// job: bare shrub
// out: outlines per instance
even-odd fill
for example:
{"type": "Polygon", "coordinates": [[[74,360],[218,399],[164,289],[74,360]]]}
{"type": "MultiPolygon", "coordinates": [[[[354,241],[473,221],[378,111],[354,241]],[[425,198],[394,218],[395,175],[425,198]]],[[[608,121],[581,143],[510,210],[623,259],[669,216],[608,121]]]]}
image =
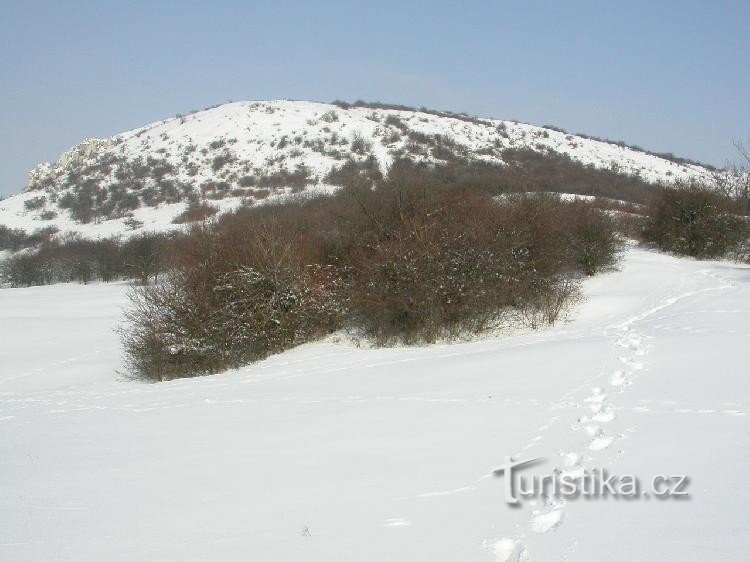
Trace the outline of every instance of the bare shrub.
{"type": "Polygon", "coordinates": [[[676,188],[663,188],[656,193],[649,205],[648,216],[644,231],[644,240],[666,251],[703,259],[724,257],[736,252],[745,244],[750,233],[747,220],[737,214],[737,207],[732,200],[704,186],[689,183],[676,188]]]}
{"type": "Polygon", "coordinates": [[[734,163],[729,164],[725,170],[717,171],[714,175],[714,186],[725,196],[737,202],[739,212],[750,217],[750,147],[748,147],[742,142],[737,139],[734,143],[737,152],[738,158],[734,163]]]}
{"type": "Polygon", "coordinates": [[[364,138],[360,133],[355,133],[352,138],[351,145],[351,151],[362,156],[370,151],[372,147],[372,143],[364,138]]]}
{"type": "Polygon", "coordinates": [[[366,193],[358,193],[359,205],[377,241],[353,253],[353,282],[349,296],[350,311],[355,323],[382,345],[400,340],[408,343],[431,342],[441,338],[454,338],[466,333],[477,333],[497,326],[509,310],[522,311],[527,318],[543,318],[552,323],[575,292],[575,281],[567,274],[571,264],[564,236],[555,236],[564,226],[556,203],[538,198],[521,198],[496,206],[487,194],[460,191],[436,192],[414,182],[407,184],[391,183],[368,199],[366,193]]]}
{"type": "Polygon", "coordinates": [[[132,372],[147,380],[159,380],[210,373],[244,364],[319,336],[337,326],[336,302],[327,294],[332,284],[325,281],[316,268],[306,267],[295,238],[278,224],[267,223],[256,225],[252,232],[238,228],[230,221],[221,229],[213,231],[203,228],[194,230],[190,249],[163,282],[131,292],[132,306],[127,315],[123,341],[132,372]]]}
{"type": "Polygon", "coordinates": [[[199,202],[189,204],[185,211],[176,216],[172,221],[173,224],[179,224],[202,221],[214,215],[219,211],[216,207],[203,203],[199,202]]]}
{"type": "Polygon", "coordinates": [[[282,187],[303,188],[313,182],[309,169],[302,165],[299,165],[291,172],[285,169],[280,170],[276,172],[262,175],[256,178],[252,185],[264,188],[277,188],[282,187]]]}
{"type": "Polygon", "coordinates": [[[211,166],[213,172],[217,172],[222,169],[226,165],[236,161],[236,157],[228,151],[223,152],[223,153],[216,156],[212,159],[211,166]]]}
{"type": "Polygon", "coordinates": [[[246,176],[242,176],[239,180],[239,185],[242,187],[252,187],[256,185],[256,179],[254,176],[250,175],[244,175],[246,176]]]}
{"type": "Polygon", "coordinates": [[[565,242],[577,269],[590,276],[616,266],[619,256],[619,249],[621,244],[618,234],[618,225],[610,216],[588,203],[579,201],[565,204],[561,210],[563,214],[562,220],[567,223],[565,242]]]}
{"type": "Polygon", "coordinates": [[[408,132],[408,127],[406,123],[400,117],[390,114],[385,117],[384,123],[389,126],[395,127],[399,129],[404,133],[408,132]]]}
{"type": "Polygon", "coordinates": [[[330,123],[338,121],[339,119],[337,112],[334,110],[329,110],[321,115],[320,119],[326,123],[330,123]]]}
{"type": "Polygon", "coordinates": [[[27,210],[36,210],[44,207],[46,203],[46,196],[38,196],[24,201],[24,208],[27,210]]]}

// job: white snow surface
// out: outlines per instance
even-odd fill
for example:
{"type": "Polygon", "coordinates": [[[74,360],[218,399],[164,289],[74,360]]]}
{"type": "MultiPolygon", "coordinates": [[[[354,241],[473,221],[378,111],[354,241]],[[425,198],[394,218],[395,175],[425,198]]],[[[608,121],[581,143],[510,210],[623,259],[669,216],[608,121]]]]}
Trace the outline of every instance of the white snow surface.
{"type": "Polygon", "coordinates": [[[148,385],[117,376],[122,356],[114,330],[125,302],[126,284],[64,285],[0,291],[0,559],[17,561],[184,560],[343,561],[570,560],[582,561],[743,560],[750,551],[749,492],[744,480],[750,466],[748,347],[750,343],[750,268],[726,263],[692,261],[631,248],[620,271],[586,281],[586,300],[570,323],[540,332],[459,344],[365,350],[330,341],[306,345],[242,369],[208,377],[148,385]],[[503,482],[490,472],[510,454],[522,459],[545,458],[539,474],[596,467],[649,480],[657,474],[690,476],[689,500],[574,499],[563,502],[537,500],[513,509],[503,502],[503,482]]]}
{"type": "MultiPolygon", "coordinates": [[[[63,233],[75,232],[89,238],[99,238],[148,231],[164,231],[182,228],[171,221],[186,208],[186,202],[162,203],[155,207],[142,206],[133,212],[133,218],[144,223],[139,229],[127,228],[125,217],[83,224],[72,221],[68,211],[58,207],[55,201],[72,189],[65,186],[64,179],[70,170],[86,170],[86,166],[112,158],[128,161],[151,158],[163,159],[174,167],[175,172],[166,174],[168,179],[192,185],[196,191],[204,181],[225,181],[235,189],[244,175],[272,174],[284,170],[292,172],[299,166],[307,167],[313,179],[304,192],[312,194],[330,192],[334,187],[327,183],[326,175],[349,158],[360,161],[373,154],[382,171],[387,171],[396,151],[407,149],[410,141],[405,131],[388,118],[398,118],[407,132],[450,139],[471,158],[502,164],[502,151],[509,148],[520,148],[564,154],[581,163],[603,169],[612,169],[653,182],[669,183],[679,179],[708,178],[712,173],[700,166],[681,164],[622,146],[519,122],[490,119],[467,121],[453,117],[422,112],[355,107],[343,109],[335,105],[314,102],[277,100],[229,103],[187,115],[164,120],[106,139],[87,139],[63,154],[57,162],[41,164],[30,172],[28,190],[0,202],[0,224],[29,231],[54,225],[63,233]],[[48,199],[39,209],[27,210],[24,203],[43,195],[48,199]],[[218,170],[212,168],[213,159],[226,153],[233,159],[218,170]],[[360,136],[367,145],[364,155],[353,150],[351,141],[360,136]],[[44,211],[57,211],[57,217],[44,220],[44,211]]],[[[224,211],[239,205],[242,200],[266,201],[251,194],[211,202],[224,211]]],[[[102,188],[118,182],[115,168],[92,176],[102,188]]],[[[286,187],[272,189],[271,198],[287,196],[292,190],[286,187]]],[[[412,154],[412,159],[439,162],[431,153],[412,154]]]]}

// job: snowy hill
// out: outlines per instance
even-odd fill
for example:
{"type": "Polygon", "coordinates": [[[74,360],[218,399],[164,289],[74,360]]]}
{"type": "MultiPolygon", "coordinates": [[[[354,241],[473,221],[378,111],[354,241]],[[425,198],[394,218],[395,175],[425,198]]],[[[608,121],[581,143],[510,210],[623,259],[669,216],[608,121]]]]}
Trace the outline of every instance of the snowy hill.
{"type": "Polygon", "coordinates": [[[31,231],[51,226],[63,232],[77,232],[93,238],[137,232],[141,230],[158,231],[179,228],[172,221],[186,209],[190,201],[206,200],[220,212],[241,205],[301,192],[327,192],[336,188],[330,174],[348,161],[385,172],[395,157],[406,156],[417,161],[440,162],[454,155],[502,165],[504,150],[521,149],[561,154],[585,165],[635,176],[652,183],[709,175],[709,170],[686,161],[665,158],[628,147],[527,124],[435,112],[374,107],[346,106],[300,101],[235,102],[158,122],[106,139],[89,139],[70,149],[55,163],[43,163],[31,172],[25,192],[0,202],[0,225],[31,231]]]}
{"type": "Polygon", "coordinates": [[[62,285],[0,291],[0,542],[1,560],[301,560],[444,561],[471,560],[682,561],[746,559],[750,548],[747,511],[748,493],[741,481],[750,463],[747,345],[750,337],[750,270],[747,266],[682,259],[636,249],[628,251],[622,270],[586,281],[587,300],[573,323],[530,334],[445,346],[363,349],[331,341],[308,344],[239,370],[213,376],[150,385],[116,378],[122,355],[115,335],[126,284],[62,285]],[[656,475],[687,475],[689,500],[638,498],[527,499],[516,509],[504,503],[503,481],[491,473],[509,454],[525,460],[543,457],[538,474],[602,468],[615,475],[636,475],[649,490],[656,475]]]}

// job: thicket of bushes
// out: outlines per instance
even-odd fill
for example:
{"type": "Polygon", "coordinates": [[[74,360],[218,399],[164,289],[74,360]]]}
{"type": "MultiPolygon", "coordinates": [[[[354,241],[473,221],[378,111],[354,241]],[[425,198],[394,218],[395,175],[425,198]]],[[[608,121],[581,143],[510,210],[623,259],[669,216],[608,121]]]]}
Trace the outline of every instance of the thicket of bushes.
{"type": "Polygon", "coordinates": [[[203,202],[197,201],[199,202],[190,202],[185,210],[174,218],[172,221],[173,224],[182,224],[192,222],[202,221],[213,216],[218,212],[218,208],[203,202]]]}
{"type": "Polygon", "coordinates": [[[736,201],[704,186],[691,184],[668,188],[660,188],[653,194],[648,207],[648,215],[643,232],[643,239],[664,251],[704,259],[728,257],[739,259],[747,259],[750,255],[748,251],[748,242],[750,238],[750,218],[739,214],[744,210],[742,201],[736,201]]]}
{"type": "Polygon", "coordinates": [[[13,287],[41,285],[63,282],[75,282],[86,283],[98,280],[108,282],[120,279],[135,279],[143,284],[166,268],[166,258],[170,253],[167,248],[175,241],[164,234],[143,234],[124,241],[116,239],[88,240],[73,236],[61,240],[47,239],[36,248],[17,253],[0,263],[0,281],[13,287]]]}
{"type": "Polygon", "coordinates": [[[436,185],[429,169],[397,161],[387,177],[373,185],[355,173],[350,184],[335,196],[238,210],[210,224],[199,225],[174,246],[172,269],[159,283],[135,289],[122,338],[133,374],[153,381],[210,373],[244,364],[344,327],[357,330],[380,344],[427,342],[485,330],[520,317],[533,326],[554,321],[578,295],[577,278],[615,264],[618,246],[614,223],[604,214],[583,203],[564,203],[550,196],[517,196],[498,202],[488,192],[448,182],[436,185]]]}
{"type": "Polygon", "coordinates": [[[10,228],[4,225],[0,225],[0,251],[7,250],[15,252],[22,249],[33,247],[50,239],[57,231],[56,227],[48,227],[36,230],[30,234],[21,229],[10,228]]]}
{"type": "Polygon", "coordinates": [[[139,157],[131,160],[112,152],[107,152],[99,155],[94,159],[80,163],[56,179],[63,190],[61,195],[49,196],[49,202],[56,203],[60,208],[68,210],[75,221],[83,223],[124,217],[142,205],[154,206],[160,203],[174,203],[190,197],[194,190],[193,184],[178,181],[172,177],[176,171],[166,158],[159,156],[148,156],[144,159],[139,157]],[[110,174],[114,175],[114,182],[110,181],[110,174]]]}
{"type": "MultiPolygon", "coordinates": [[[[641,178],[624,174],[613,170],[599,169],[579,163],[567,156],[554,153],[540,153],[527,149],[509,149],[503,152],[503,158],[507,165],[500,165],[484,161],[476,161],[465,158],[444,138],[431,137],[424,141],[431,151],[438,147],[445,162],[437,166],[422,162],[414,162],[407,157],[397,160],[395,166],[401,168],[413,168],[415,174],[428,179],[431,186],[449,188],[478,189],[494,195],[509,193],[542,192],[572,193],[617,199],[639,204],[647,203],[655,186],[641,178]]],[[[377,160],[371,158],[361,162],[348,161],[328,174],[327,181],[339,185],[349,185],[353,182],[374,182],[382,179],[377,160]]]]}
{"type": "Polygon", "coordinates": [[[503,157],[510,165],[507,173],[512,179],[514,188],[518,190],[563,192],[611,198],[637,203],[646,203],[654,189],[654,185],[639,177],[629,175],[613,170],[600,169],[582,164],[565,155],[552,152],[542,153],[527,149],[508,149],[503,152],[503,157]]]}

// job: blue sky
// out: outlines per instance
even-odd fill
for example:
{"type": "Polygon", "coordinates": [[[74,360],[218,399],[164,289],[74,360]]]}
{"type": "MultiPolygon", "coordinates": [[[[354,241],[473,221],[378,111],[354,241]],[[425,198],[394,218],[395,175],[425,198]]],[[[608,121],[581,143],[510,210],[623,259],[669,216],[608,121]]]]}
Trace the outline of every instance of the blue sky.
{"type": "Polygon", "coordinates": [[[83,138],[107,136],[157,120],[229,100],[292,98],[328,101],[338,98],[386,101],[557,126],[632,143],[720,165],[733,156],[732,139],[750,137],[750,37],[750,2],[745,1],[504,1],[466,2],[428,1],[231,2],[151,1],[45,2],[0,0],[0,195],[21,191],[27,171],[40,161],[56,159],[61,152],[83,138]]]}

